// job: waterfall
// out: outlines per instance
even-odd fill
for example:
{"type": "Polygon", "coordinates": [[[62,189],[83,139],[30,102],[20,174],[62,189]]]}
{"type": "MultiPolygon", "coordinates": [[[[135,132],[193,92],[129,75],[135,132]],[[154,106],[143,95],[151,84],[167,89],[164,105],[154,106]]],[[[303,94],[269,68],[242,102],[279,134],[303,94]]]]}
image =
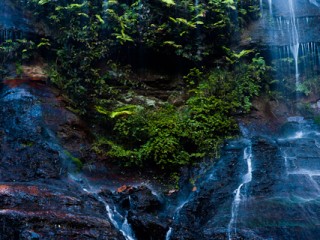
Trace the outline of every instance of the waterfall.
{"type": "Polygon", "coordinates": [[[96,192],[92,187],[89,182],[84,176],[80,175],[75,176],[70,174],[70,179],[76,183],[81,187],[83,191],[90,194],[97,200],[104,205],[109,219],[113,226],[119,230],[125,238],[127,240],[135,240],[135,237],[132,229],[129,223],[128,224],[127,216],[123,216],[119,213],[115,207],[112,209],[108,203],[100,196],[96,193],[96,192]]]}
{"type": "MultiPolygon", "coordinates": [[[[255,42],[261,42],[269,47],[276,74],[275,79],[285,81],[289,84],[285,85],[279,85],[280,89],[289,89],[296,94],[296,99],[300,98],[304,95],[308,95],[310,92],[308,85],[308,81],[314,79],[320,71],[320,53],[319,34],[320,28],[318,22],[320,14],[320,0],[303,0],[260,0],[261,15],[262,17],[259,26],[260,30],[257,27],[254,31],[258,33],[252,33],[255,42]]],[[[287,91],[287,97],[295,96],[287,91]]]]}
{"type": "MultiPolygon", "coordinates": [[[[304,204],[311,201],[317,201],[319,197],[320,193],[319,176],[320,178],[319,154],[317,149],[320,147],[318,143],[320,132],[313,130],[314,126],[311,128],[307,129],[303,129],[303,131],[294,132],[292,138],[290,135],[286,138],[280,139],[281,151],[283,159],[284,159],[285,171],[287,178],[288,183],[286,183],[294,186],[294,188],[289,190],[293,191],[292,192],[291,199],[298,199],[304,204]],[[306,140],[310,141],[310,145],[306,146],[310,149],[306,152],[296,152],[295,149],[304,150],[305,146],[306,148],[305,142],[306,140]],[[291,142],[291,144],[286,144],[286,142],[291,142]]],[[[308,212],[305,217],[313,214],[313,209],[309,208],[308,212]]],[[[309,126],[304,123],[304,128],[309,126]]]]}
{"type": "Polygon", "coordinates": [[[170,238],[172,234],[172,227],[170,227],[166,235],[166,236],[165,240],[170,240],[170,238]]]}
{"type": "Polygon", "coordinates": [[[6,28],[2,27],[1,29],[0,27],[0,43],[4,42],[8,40],[13,40],[19,38],[21,38],[21,32],[19,30],[12,28],[6,28]]]}
{"type": "Polygon", "coordinates": [[[290,49],[292,53],[294,59],[295,67],[296,88],[297,89],[300,83],[299,82],[299,68],[298,64],[299,56],[299,47],[300,45],[299,40],[299,36],[297,26],[297,22],[295,14],[295,7],[293,3],[293,0],[289,0],[288,4],[289,4],[290,19],[291,31],[290,38],[291,36],[291,42],[290,49]]]}
{"type": "MultiPolygon", "coordinates": [[[[250,143],[241,140],[229,141],[223,149],[221,157],[210,170],[205,177],[199,180],[199,187],[196,195],[192,196],[185,211],[179,211],[180,219],[176,219],[167,233],[166,240],[171,238],[197,239],[224,239],[319,239],[320,233],[319,199],[320,193],[320,125],[315,123],[312,119],[297,115],[298,107],[294,110],[294,105],[287,104],[295,97],[301,98],[301,105],[313,102],[307,116],[312,116],[311,112],[316,109],[316,115],[320,112],[319,90],[315,91],[315,95],[307,95],[304,88],[317,87],[320,73],[320,1],[302,0],[260,0],[261,20],[252,24],[251,28],[252,44],[261,44],[264,50],[270,50],[269,60],[274,66],[276,75],[273,80],[278,83],[276,91],[280,90],[283,98],[279,101],[273,100],[266,102],[266,107],[258,110],[259,114],[272,113],[272,124],[279,124],[279,130],[274,134],[268,126],[265,131],[264,126],[265,116],[260,115],[251,123],[243,123],[249,130],[242,131],[244,138],[250,139],[250,143]],[[296,92],[304,93],[306,97],[302,98],[302,94],[296,95],[296,92]],[[280,124],[285,123],[280,130],[280,124]],[[261,118],[263,122],[259,123],[261,118]]],[[[251,115],[246,121],[252,121],[251,115]]]]}
{"type": "Polygon", "coordinates": [[[269,9],[269,13],[271,17],[273,14],[272,1],[273,0],[268,0],[269,9]]]}
{"type": "Polygon", "coordinates": [[[252,180],[252,147],[250,142],[250,145],[244,149],[243,155],[243,159],[246,161],[247,169],[247,173],[243,176],[242,181],[238,187],[234,192],[235,196],[232,204],[231,213],[231,218],[228,227],[228,240],[232,240],[232,236],[237,234],[237,227],[236,227],[239,208],[239,206],[241,202],[246,200],[246,193],[245,191],[242,195],[241,192],[243,186],[251,182],[252,180]]]}

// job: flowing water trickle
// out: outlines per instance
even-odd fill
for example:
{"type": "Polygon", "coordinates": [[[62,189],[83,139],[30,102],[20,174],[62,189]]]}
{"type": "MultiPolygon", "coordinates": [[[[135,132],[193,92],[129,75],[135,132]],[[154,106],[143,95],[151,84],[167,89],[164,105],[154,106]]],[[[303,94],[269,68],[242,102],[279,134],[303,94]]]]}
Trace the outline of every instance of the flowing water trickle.
{"type": "Polygon", "coordinates": [[[300,49],[299,35],[297,25],[297,21],[295,13],[295,7],[293,1],[294,0],[289,0],[288,5],[289,3],[290,21],[290,39],[291,43],[290,45],[290,49],[294,59],[295,67],[295,73],[296,85],[296,89],[297,89],[300,83],[299,80],[299,68],[298,64],[299,56],[299,47],[300,49]]]}
{"type": "Polygon", "coordinates": [[[237,221],[237,217],[239,209],[239,206],[241,202],[246,200],[246,193],[244,190],[243,195],[241,192],[242,188],[247,184],[252,181],[252,150],[251,145],[244,149],[243,158],[246,162],[247,166],[247,172],[243,177],[242,181],[238,188],[234,191],[235,195],[234,199],[232,204],[231,219],[228,226],[228,236],[229,240],[231,240],[233,235],[237,235],[237,225],[236,227],[237,221]]]}
{"type": "Polygon", "coordinates": [[[170,240],[170,238],[172,234],[172,227],[170,227],[166,235],[166,236],[165,240],[170,240]]]}
{"type": "MultiPolygon", "coordinates": [[[[278,80],[293,80],[289,82],[291,88],[296,90],[296,98],[300,97],[301,93],[308,94],[308,91],[305,87],[304,81],[315,77],[319,74],[320,68],[320,52],[319,33],[320,29],[319,20],[319,16],[320,8],[316,6],[320,1],[299,0],[272,0],[272,4],[269,0],[264,0],[260,2],[260,6],[265,7],[269,11],[264,11],[258,27],[254,31],[252,35],[255,42],[263,42],[269,48],[275,68],[276,76],[274,77],[278,80]]],[[[278,88],[285,88],[285,84],[280,84],[278,88]]]]}
{"type": "Polygon", "coordinates": [[[114,205],[113,210],[108,203],[92,188],[89,182],[84,176],[80,176],[70,175],[70,179],[79,184],[84,192],[86,192],[90,194],[101,203],[104,205],[109,219],[114,226],[116,228],[120,231],[125,238],[127,240],[135,240],[135,237],[132,229],[129,223],[128,224],[127,216],[122,216],[114,205]]]}
{"type": "MultiPolygon", "coordinates": [[[[174,220],[178,220],[179,218],[179,214],[181,210],[185,205],[186,204],[187,204],[189,200],[187,200],[189,199],[185,200],[179,204],[177,208],[175,209],[173,219],[172,217],[173,222],[174,220]]],[[[171,238],[172,233],[173,235],[173,228],[171,227],[169,227],[169,229],[166,234],[165,240],[170,240],[171,238]]]]}
{"type": "MultiPolygon", "coordinates": [[[[282,145],[281,151],[285,162],[287,178],[286,183],[284,183],[295,187],[289,191],[293,194],[289,197],[292,199],[298,199],[305,204],[311,201],[318,201],[320,194],[319,178],[320,176],[320,158],[317,144],[319,140],[319,133],[318,131],[302,129],[304,130],[295,133],[293,138],[289,137],[285,139],[280,140],[282,145]],[[308,152],[298,152],[297,149],[303,151],[307,143],[308,148],[308,152]],[[291,144],[284,144],[289,141],[291,144]]],[[[308,210],[310,213],[304,217],[307,217],[314,215],[312,207],[308,210]]],[[[301,208],[308,208],[308,206],[300,205],[301,208]]],[[[315,218],[314,223],[318,222],[319,218],[315,218]]],[[[317,205],[313,206],[317,208],[317,205]]]]}
{"type": "MultiPolygon", "coordinates": [[[[271,17],[273,14],[273,12],[272,3],[273,5],[272,0],[268,0],[269,9],[269,13],[271,17]]],[[[262,4],[261,3],[261,5],[262,5],[262,4]]]]}
{"type": "Polygon", "coordinates": [[[320,3],[316,0],[310,0],[310,3],[318,7],[320,7],[320,3]]]}
{"type": "MultiPolygon", "coordinates": [[[[179,212],[180,219],[176,219],[167,235],[169,240],[181,239],[181,235],[188,239],[291,239],[318,239],[320,235],[320,127],[311,120],[305,119],[295,110],[286,112],[287,121],[276,135],[269,132],[263,135],[254,128],[244,136],[250,140],[250,146],[242,140],[228,142],[223,149],[221,159],[217,161],[207,175],[198,182],[198,191],[189,201],[186,207],[182,207],[179,212]],[[251,164],[254,159],[254,170],[251,164]],[[186,222],[180,223],[181,218],[186,222]]],[[[320,60],[320,1],[302,0],[262,0],[260,3],[262,19],[252,35],[256,42],[263,43],[270,50],[272,60],[275,64],[276,78],[285,84],[292,84],[292,93],[299,92],[291,105],[296,105],[301,99],[301,87],[308,78],[319,78],[320,60]]],[[[317,102],[315,108],[320,109],[317,102]]]]}

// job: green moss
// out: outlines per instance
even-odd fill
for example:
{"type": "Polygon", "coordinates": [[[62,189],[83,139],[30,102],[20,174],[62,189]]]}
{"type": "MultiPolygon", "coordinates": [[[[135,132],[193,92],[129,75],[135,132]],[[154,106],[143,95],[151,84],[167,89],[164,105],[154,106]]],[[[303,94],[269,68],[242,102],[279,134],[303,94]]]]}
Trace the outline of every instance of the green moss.
{"type": "MultiPolygon", "coordinates": [[[[263,58],[253,55],[253,50],[247,49],[236,52],[231,50],[232,37],[241,32],[241,28],[235,27],[238,22],[244,23],[259,13],[259,3],[231,1],[216,1],[200,2],[196,7],[193,0],[179,1],[170,0],[148,1],[108,1],[108,8],[99,1],[62,1],[33,0],[22,6],[33,13],[35,19],[45,23],[52,33],[50,40],[42,39],[34,45],[41,49],[45,48],[51,62],[50,78],[70,99],[71,107],[81,114],[95,117],[106,126],[108,137],[99,137],[92,148],[97,152],[124,165],[151,166],[174,170],[181,166],[194,163],[205,156],[217,157],[220,146],[226,138],[231,138],[237,134],[237,126],[234,115],[250,110],[252,97],[258,94],[263,73],[267,70],[263,58]],[[194,68],[186,77],[183,90],[188,98],[179,108],[167,103],[161,105],[156,101],[146,97],[136,105],[126,105],[121,98],[125,92],[144,89],[130,69],[124,66],[126,61],[120,55],[128,51],[133,52],[161,55],[161,59],[157,59],[159,69],[168,60],[180,58],[187,62],[186,66],[213,66],[213,61],[222,62],[217,69],[194,68]]],[[[19,49],[15,44],[8,43],[1,48],[5,52],[12,49],[19,49]]],[[[82,165],[80,160],[66,153],[79,169],[82,165]]]]}
{"type": "Polygon", "coordinates": [[[96,145],[96,150],[101,152],[102,146],[104,146],[106,156],[117,160],[124,165],[150,166],[152,165],[172,170],[180,166],[194,163],[205,156],[218,157],[220,146],[226,138],[231,138],[237,135],[238,129],[234,116],[236,113],[249,111],[251,106],[251,98],[259,93],[259,85],[266,68],[264,60],[257,56],[252,59],[251,63],[243,64],[237,60],[237,64],[232,71],[221,69],[213,70],[208,72],[192,69],[185,79],[190,87],[189,97],[184,106],[178,108],[169,104],[151,108],[136,105],[124,106],[113,111],[118,114],[112,119],[113,127],[110,139],[102,141],[100,139],[96,145]]]}
{"type": "Polygon", "coordinates": [[[82,161],[78,158],[74,157],[69,151],[65,150],[64,151],[64,152],[66,155],[72,162],[76,166],[77,170],[81,170],[83,166],[83,165],[82,161]]]}

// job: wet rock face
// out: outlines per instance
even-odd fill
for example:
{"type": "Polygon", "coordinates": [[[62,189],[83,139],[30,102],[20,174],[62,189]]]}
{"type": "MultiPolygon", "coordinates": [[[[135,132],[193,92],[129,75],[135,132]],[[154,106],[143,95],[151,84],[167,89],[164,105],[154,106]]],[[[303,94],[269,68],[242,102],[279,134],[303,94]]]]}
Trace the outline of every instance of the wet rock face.
{"type": "Polygon", "coordinates": [[[137,239],[143,239],[147,240],[151,239],[160,240],[165,239],[165,235],[168,229],[167,219],[158,215],[161,209],[161,203],[157,197],[153,195],[151,191],[145,187],[139,187],[133,191],[129,194],[130,198],[130,209],[128,215],[128,222],[130,223],[136,234],[137,239]]]}
{"type": "MultiPolygon", "coordinates": [[[[266,17],[262,17],[259,21],[252,25],[252,28],[250,32],[251,41],[264,45],[271,46],[287,46],[292,44],[292,38],[290,37],[292,29],[292,17],[290,14],[290,7],[289,0],[273,0],[271,1],[263,0],[263,7],[262,14],[266,17]]],[[[319,26],[320,16],[320,4],[314,0],[293,0],[293,9],[295,12],[295,24],[297,28],[302,30],[299,33],[299,42],[301,43],[320,42],[319,26]]]]}
{"type": "Polygon", "coordinates": [[[0,239],[102,239],[110,239],[119,240],[124,239],[123,235],[111,224],[104,204],[91,194],[84,191],[74,182],[67,179],[67,170],[72,168],[70,161],[70,154],[79,157],[83,157],[88,147],[87,137],[84,130],[80,129],[81,121],[73,114],[65,110],[53,92],[42,82],[29,84],[25,80],[18,84],[2,86],[2,92],[0,96],[0,177],[1,181],[0,188],[0,239]],[[73,138],[73,143],[62,145],[73,138]],[[72,148],[77,152],[78,156],[72,152],[72,148]],[[62,138],[60,132],[64,133],[62,138]]]}
{"type": "Polygon", "coordinates": [[[72,168],[72,158],[90,159],[92,154],[89,142],[90,136],[85,125],[77,116],[66,109],[63,103],[48,86],[45,85],[45,75],[35,67],[29,66],[28,70],[22,78],[5,79],[0,96],[0,178],[3,181],[29,181],[43,178],[50,179],[57,179],[66,176],[67,168],[72,168]]]}
{"type": "Polygon", "coordinates": [[[29,26],[28,22],[29,22],[25,17],[23,13],[23,12],[18,9],[8,0],[2,0],[0,3],[0,42],[7,41],[5,40],[12,39],[20,39],[32,32],[32,28],[29,26]]]}
{"type": "MultiPolygon", "coordinates": [[[[298,80],[307,79],[319,75],[320,65],[320,5],[318,0],[263,0],[261,6],[261,13],[262,17],[256,22],[252,24],[247,32],[243,36],[243,45],[247,44],[258,45],[261,50],[265,52],[265,56],[275,67],[277,76],[276,79],[288,79],[288,75],[295,79],[294,72],[298,80]]],[[[285,87],[279,84],[279,89],[285,87]]]]}
{"type": "Polygon", "coordinates": [[[135,236],[139,239],[144,240],[161,240],[165,239],[166,233],[168,231],[168,227],[167,222],[160,218],[151,214],[146,213],[142,214],[138,212],[130,211],[128,214],[128,220],[135,232],[135,236]]]}
{"type": "MultiPolygon", "coordinates": [[[[168,220],[166,216],[162,216],[162,211],[163,205],[157,196],[154,195],[151,190],[144,186],[136,187],[124,186],[119,188],[117,192],[112,195],[113,203],[120,207],[122,211],[127,212],[127,216],[128,222],[131,226],[134,231],[136,238],[140,240],[161,240],[165,239],[166,233],[168,230],[168,220]]],[[[106,200],[110,199],[110,192],[106,192],[102,194],[106,199],[106,200]]]]}
{"type": "Polygon", "coordinates": [[[52,143],[55,140],[49,135],[48,130],[45,126],[42,114],[41,106],[38,99],[23,88],[15,88],[3,91],[0,98],[0,157],[1,161],[0,168],[0,178],[4,181],[28,181],[40,178],[59,178],[64,172],[59,153],[52,143]]]}
{"type": "Polygon", "coordinates": [[[175,218],[172,225],[173,231],[170,239],[178,240],[205,239],[219,239],[221,234],[225,239],[226,228],[230,220],[230,215],[233,198],[233,191],[237,188],[242,177],[240,172],[245,171],[246,167],[242,159],[242,154],[246,144],[245,142],[230,142],[225,147],[220,161],[216,163],[214,169],[199,181],[203,183],[198,186],[198,189],[191,198],[192,200],[184,204],[176,214],[175,218]]]}
{"type": "Polygon", "coordinates": [[[265,137],[255,137],[251,138],[252,154],[252,181],[240,185],[247,176],[248,168],[244,162],[243,146],[238,148],[231,146],[224,148],[224,155],[208,174],[207,178],[203,178],[197,191],[190,200],[178,211],[172,225],[173,230],[171,239],[281,239],[315,239],[320,233],[319,225],[320,219],[318,214],[320,207],[318,200],[320,192],[320,140],[319,127],[305,121],[304,123],[289,123],[285,126],[282,134],[276,140],[265,137]],[[236,196],[236,190],[240,188],[240,194],[236,196]]]}
{"type": "Polygon", "coordinates": [[[103,205],[89,195],[84,194],[80,192],[71,185],[62,184],[58,182],[52,182],[55,186],[49,184],[29,183],[22,184],[14,183],[4,184],[0,185],[0,199],[1,204],[0,215],[0,235],[2,239],[124,239],[122,235],[114,229],[109,221],[103,205]]]}
{"type": "Polygon", "coordinates": [[[130,206],[130,210],[142,212],[148,212],[150,213],[155,212],[160,209],[161,205],[161,203],[158,198],[154,195],[153,194],[151,190],[144,186],[141,186],[137,188],[133,188],[131,191],[127,192],[128,196],[130,197],[129,202],[130,206]]]}
{"type": "Polygon", "coordinates": [[[27,28],[27,24],[28,20],[24,18],[24,17],[21,11],[20,11],[13,5],[11,1],[7,0],[3,0],[0,4],[0,25],[4,27],[14,27],[18,29],[23,29],[27,28]]]}

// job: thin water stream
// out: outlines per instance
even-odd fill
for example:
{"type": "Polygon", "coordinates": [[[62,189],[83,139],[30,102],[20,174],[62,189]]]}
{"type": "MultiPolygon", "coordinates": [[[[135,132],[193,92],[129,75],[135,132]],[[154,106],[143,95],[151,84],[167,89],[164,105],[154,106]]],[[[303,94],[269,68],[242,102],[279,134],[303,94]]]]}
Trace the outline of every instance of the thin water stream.
{"type": "Polygon", "coordinates": [[[295,67],[296,88],[297,89],[300,83],[299,80],[299,68],[298,64],[299,56],[299,50],[300,46],[298,29],[297,24],[297,19],[295,13],[295,8],[293,0],[289,0],[288,2],[289,6],[290,18],[290,23],[291,27],[290,32],[291,33],[290,40],[290,49],[294,59],[295,67]]]}
{"type": "Polygon", "coordinates": [[[247,173],[243,176],[242,181],[238,187],[234,192],[235,196],[232,204],[231,213],[231,217],[230,221],[228,225],[228,236],[229,240],[232,240],[233,235],[235,235],[236,237],[237,231],[237,220],[239,208],[241,202],[245,201],[247,197],[247,194],[245,190],[243,192],[242,190],[244,186],[252,181],[252,170],[253,172],[252,165],[252,147],[250,142],[250,145],[244,149],[243,158],[244,161],[246,161],[247,167],[247,173]]]}
{"type": "MultiPolygon", "coordinates": [[[[189,200],[189,198],[188,198],[178,205],[179,206],[175,209],[173,218],[172,219],[173,221],[178,220],[181,209],[185,206],[186,202],[187,204],[189,200]]],[[[169,227],[169,229],[167,233],[166,232],[166,236],[165,240],[170,240],[171,238],[172,233],[173,235],[173,228],[171,227],[169,227]]]]}
{"type": "MultiPolygon", "coordinates": [[[[278,136],[255,136],[245,143],[241,140],[228,143],[223,152],[221,160],[215,162],[208,174],[199,185],[197,192],[183,201],[176,209],[173,219],[174,224],[169,228],[165,236],[165,240],[182,239],[219,239],[223,238],[234,239],[317,239],[320,235],[320,219],[319,215],[320,203],[320,128],[310,121],[305,121],[302,117],[292,116],[288,121],[289,134],[283,132],[278,136]]],[[[276,57],[282,59],[278,72],[287,69],[291,71],[297,89],[302,83],[306,74],[317,74],[313,71],[320,63],[320,47],[318,41],[307,41],[303,32],[306,28],[312,28],[312,24],[319,23],[316,16],[310,16],[298,15],[299,3],[303,2],[312,6],[312,10],[320,6],[319,0],[260,0],[261,11],[270,21],[263,20],[265,24],[272,23],[280,35],[276,36],[282,44],[276,45],[276,57]],[[279,9],[280,3],[283,9],[279,9]]],[[[108,216],[109,220],[122,234],[128,240],[136,239],[125,214],[104,199],[86,178],[82,176],[70,176],[77,185],[85,192],[91,195],[105,207],[104,216],[108,216]]],[[[50,148],[62,154],[63,150],[55,143],[51,142],[50,148]]],[[[5,39],[12,38],[12,34],[5,30],[0,35],[5,39]]],[[[195,7],[199,6],[199,0],[194,0],[195,7]]],[[[108,1],[104,1],[104,6],[107,10],[108,1]]],[[[47,135],[53,139],[49,131],[47,135]]]]}
{"type": "Polygon", "coordinates": [[[76,175],[70,174],[70,179],[72,180],[80,186],[84,192],[89,193],[101,203],[104,205],[109,219],[114,226],[116,228],[120,231],[125,238],[127,240],[134,240],[136,239],[134,235],[134,233],[129,223],[128,224],[127,216],[122,216],[116,208],[114,205],[113,210],[108,203],[97,193],[97,190],[92,187],[88,180],[84,176],[80,175],[76,175]]]}
{"type": "MultiPolygon", "coordinates": [[[[246,138],[250,139],[250,144],[240,141],[232,141],[225,146],[220,160],[213,166],[211,171],[199,183],[199,190],[179,212],[179,216],[187,222],[179,223],[179,219],[174,219],[175,225],[168,231],[166,240],[178,240],[182,235],[186,239],[308,239],[318,239],[320,235],[320,219],[319,214],[320,200],[320,128],[311,120],[307,120],[293,112],[294,116],[287,115],[287,122],[277,134],[267,133],[262,136],[259,131],[247,133],[246,138]]],[[[320,14],[320,0],[260,0],[261,22],[266,30],[264,36],[266,44],[270,44],[271,55],[276,65],[275,80],[282,79],[281,84],[292,84],[295,88],[295,99],[292,105],[299,104],[305,80],[311,77],[318,78],[320,66],[320,43],[318,30],[320,14]]]]}
{"type": "MultiPolygon", "coordinates": [[[[268,0],[269,9],[269,13],[271,17],[273,14],[273,10],[272,3],[273,5],[272,0],[268,0]]],[[[262,4],[261,5],[262,7],[262,4]]]]}

